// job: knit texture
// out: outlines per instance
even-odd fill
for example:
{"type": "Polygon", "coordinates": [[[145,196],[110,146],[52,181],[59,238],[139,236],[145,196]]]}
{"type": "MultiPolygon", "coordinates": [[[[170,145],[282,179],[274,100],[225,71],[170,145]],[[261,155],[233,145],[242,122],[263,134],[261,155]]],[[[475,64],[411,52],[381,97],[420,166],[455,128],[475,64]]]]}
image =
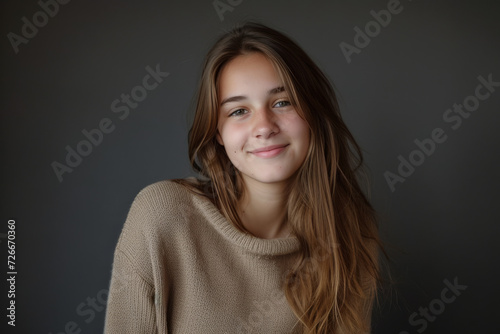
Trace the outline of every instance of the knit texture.
{"type": "Polygon", "coordinates": [[[144,188],[136,197],[131,207],[116,247],[105,320],[105,334],[117,334],[170,333],[175,334],[206,333],[301,333],[301,326],[290,308],[282,290],[283,277],[298,254],[299,242],[295,237],[276,239],[262,239],[240,232],[225,218],[209,199],[192,193],[183,186],[171,181],[162,181],[144,188]]]}

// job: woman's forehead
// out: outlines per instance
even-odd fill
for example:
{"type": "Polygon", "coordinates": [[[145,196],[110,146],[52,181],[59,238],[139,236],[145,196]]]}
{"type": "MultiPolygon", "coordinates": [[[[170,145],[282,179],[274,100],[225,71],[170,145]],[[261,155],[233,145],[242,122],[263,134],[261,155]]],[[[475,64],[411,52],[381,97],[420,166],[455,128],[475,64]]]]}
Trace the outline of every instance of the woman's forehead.
{"type": "Polygon", "coordinates": [[[220,74],[218,82],[218,94],[221,101],[225,99],[230,95],[241,96],[247,91],[254,91],[268,92],[275,89],[274,93],[284,90],[284,84],[278,72],[272,62],[265,56],[260,53],[254,53],[246,55],[241,55],[234,58],[223,67],[220,74]]]}

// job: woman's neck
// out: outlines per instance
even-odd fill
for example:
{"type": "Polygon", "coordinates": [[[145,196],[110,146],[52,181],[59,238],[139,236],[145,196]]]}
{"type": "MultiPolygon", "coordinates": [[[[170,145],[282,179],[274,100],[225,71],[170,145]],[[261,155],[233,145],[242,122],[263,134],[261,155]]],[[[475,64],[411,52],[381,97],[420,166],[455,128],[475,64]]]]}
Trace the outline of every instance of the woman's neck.
{"type": "Polygon", "coordinates": [[[238,212],[241,220],[245,228],[254,236],[265,239],[284,238],[290,234],[290,230],[287,224],[286,217],[286,202],[287,196],[285,183],[263,183],[252,180],[245,180],[245,190],[243,195],[238,204],[238,212]]]}

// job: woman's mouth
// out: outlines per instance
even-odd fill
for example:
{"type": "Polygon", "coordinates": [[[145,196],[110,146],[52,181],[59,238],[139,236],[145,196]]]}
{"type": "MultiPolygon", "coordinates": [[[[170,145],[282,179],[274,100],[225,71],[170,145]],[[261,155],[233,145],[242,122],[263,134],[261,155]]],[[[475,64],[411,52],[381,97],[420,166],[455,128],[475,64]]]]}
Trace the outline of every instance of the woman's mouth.
{"type": "Polygon", "coordinates": [[[274,157],[280,154],[288,145],[289,144],[283,144],[281,145],[273,145],[260,148],[259,148],[249,152],[261,158],[269,158],[274,157]]]}

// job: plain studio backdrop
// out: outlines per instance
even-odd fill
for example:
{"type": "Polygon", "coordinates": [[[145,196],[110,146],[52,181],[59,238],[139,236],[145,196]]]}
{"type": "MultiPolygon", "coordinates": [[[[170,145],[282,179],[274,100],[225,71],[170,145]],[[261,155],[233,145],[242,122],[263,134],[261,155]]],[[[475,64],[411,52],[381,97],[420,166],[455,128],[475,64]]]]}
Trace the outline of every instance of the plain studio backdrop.
{"type": "Polygon", "coordinates": [[[429,0],[373,1],[257,1],[253,0],[159,1],[9,1],[2,2],[2,95],[1,102],[2,170],[0,238],[1,259],[2,333],[102,333],[113,252],[132,200],[139,190],[155,181],[192,176],[187,154],[187,134],[192,116],[192,102],[205,53],[220,34],[245,19],[254,19],[288,34],[306,50],[333,82],[337,90],[343,116],[364,151],[371,181],[371,198],[380,216],[380,231],[391,257],[392,288],[381,296],[373,318],[374,333],[497,333],[499,308],[498,263],[500,228],[499,202],[500,48],[499,4],[495,1],[433,1],[429,0]],[[8,220],[15,220],[15,285],[7,284],[8,220]],[[15,327],[8,325],[9,305],[15,300],[15,327]],[[7,296],[12,287],[16,296],[7,296]]]}

